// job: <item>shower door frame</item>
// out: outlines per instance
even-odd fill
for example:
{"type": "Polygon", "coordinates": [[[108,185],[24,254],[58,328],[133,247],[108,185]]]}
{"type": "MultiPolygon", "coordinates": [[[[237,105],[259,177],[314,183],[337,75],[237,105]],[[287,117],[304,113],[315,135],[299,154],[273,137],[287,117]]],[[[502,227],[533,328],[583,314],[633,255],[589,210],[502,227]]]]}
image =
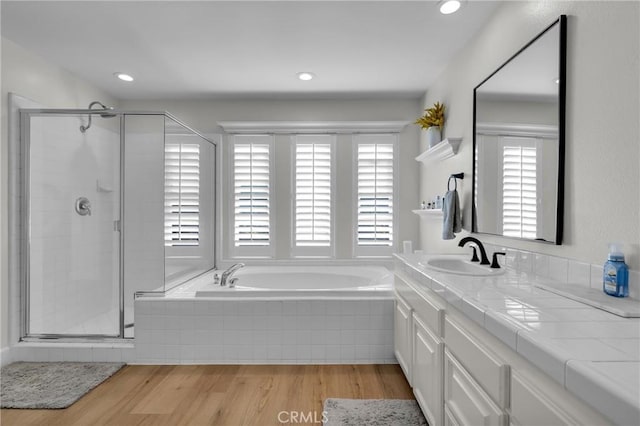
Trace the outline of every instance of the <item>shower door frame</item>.
{"type": "Polygon", "coordinates": [[[21,289],[22,313],[20,335],[20,340],[47,340],[70,339],[74,340],[119,339],[124,339],[124,301],[123,294],[124,286],[122,262],[123,250],[122,225],[123,204],[123,167],[124,155],[123,151],[124,139],[123,131],[124,125],[123,114],[112,111],[119,118],[119,174],[120,178],[119,187],[119,211],[120,217],[118,231],[118,295],[119,315],[118,334],[72,334],[50,333],[29,333],[30,325],[30,292],[31,238],[30,231],[31,209],[31,148],[30,121],[31,117],[53,116],[98,115],[104,111],[97,110],[75,109],[20,109],[20,140],[22,163],[22,212],[21,216],[24,221],[22,228],[22,247],[20,259],[21,265],[21,289]]]}
{"type": "MultiPolygon", "coordinates": [[[[119,125],[119,212],[120,216],[117,220],[118,244],[118,288],[119,322],[117,335],[101,334],[29,334],[30,316],[30,250],[31,246],[30,223],[31,216],[30,195],[31,173],[30,165],[31,145],[29,124],[31,116],[98,115],[105,112],[100,110],[76,109],[19,108],[19,150],[21,171],[19,175],[21,180],[20,227],[20,250],[19,259],[20,295],[21,302],[20,341],[45,341],[56,340],[87,341],[130,340],[134,339],[125,337],[125,300],[124,257],[125,253],[124,240],[125,226],[124,222],[125,204],[125,120],[127,115],[138,116],[162,116],[175,122],[187,130],[213,145],[217,156],[217,143],[210,138],[206,137],[166,111],[148,111],[110,110],[108,114],[114,114],[120,120],[119,125]]],[[[217,200],[217,182],[213,187],[213,200],[217,200]]],[[[213,212],[213,225],[215,230],[217,205],[213,212]]],[[[216,256],[216,245],[214,241],[213,248],[214,269],[216,256]]],[[[165,292],[151,292],[158,296],[162,296],[165,292]]],[[[163,142],[167,133],[163,132],[163,142]]],[[[217,171],[213,174],[217,181],[217,171]]]]}

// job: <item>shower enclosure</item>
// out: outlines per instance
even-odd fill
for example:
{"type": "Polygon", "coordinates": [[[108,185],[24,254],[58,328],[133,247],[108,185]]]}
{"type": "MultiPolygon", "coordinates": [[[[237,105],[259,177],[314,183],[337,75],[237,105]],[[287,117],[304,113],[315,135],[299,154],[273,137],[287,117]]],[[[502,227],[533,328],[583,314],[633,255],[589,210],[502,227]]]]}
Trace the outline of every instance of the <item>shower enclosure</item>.
{"type": "Polygon", "coordinates": [[[216,144],[188,127],[166,112],[133,112],[112,110],[95,101],[86,110],[20,109],[20,128],[22,171],[22,233],[21,262],[22,338],[133,338],[134,324],[133,303],[137,293],[162,294],[177,284],[213,268],[215,261],[215,184],[216,144]]]}

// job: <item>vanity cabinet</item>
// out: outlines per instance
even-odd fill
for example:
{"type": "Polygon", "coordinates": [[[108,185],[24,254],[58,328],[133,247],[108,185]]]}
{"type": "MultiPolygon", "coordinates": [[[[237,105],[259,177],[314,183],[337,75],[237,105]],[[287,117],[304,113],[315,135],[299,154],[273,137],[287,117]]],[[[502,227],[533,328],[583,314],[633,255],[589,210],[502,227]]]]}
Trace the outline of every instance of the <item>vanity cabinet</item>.
{"type": "Polygon", "coordinates": [[[409,279],[405,280],[401,277],[396,277],[396,327],[401,335],[395,339],[396,345],[395,349],[399,363],[413,389],[414,394],[429,424],[433,426],[442,426],[444,421],[443,404],[443,363],[444,343],[442,339],[442,333],[444,317],[444,307],[428,295],[424,295],[411,285],[409,279]],[[404,335],[406,328],[404,324],[406,312],[410,312],[409,340],[405,342],[404,335]],[[410,358],[405,357],[406,350],[410,350],[410,358]]]}
{"type": "Polygon", "coordinates": [[[574,396],[568,391],[459,310],[451,305],[428,287],[430,280],[426,277],[412,277],[413,270],[396,270],[396,328],[395,349],[396,355],[418,402],[430,426],[483,425],[541,425],[610,424],[604,417],[574,396]]]}
{"type": "Polygon", "coordinates": [[[411,359],[412,355],[411,343],[412,339],[411,335],[412,325],[412,309],[401,296],[396,293],[394,320],[394,350],[396,358],[405,375],[409,380],[409,384],[412,385],[410,378],[412,377],[411,359]]]}
{"type": "Polygon", "coordinates": [[[443,424],[443,365],[444,343],[422,321],[414,312],[413,317],[413,370],[412,383],[415,397],[424,413],[429,425],[438,426],[443,424]]]}

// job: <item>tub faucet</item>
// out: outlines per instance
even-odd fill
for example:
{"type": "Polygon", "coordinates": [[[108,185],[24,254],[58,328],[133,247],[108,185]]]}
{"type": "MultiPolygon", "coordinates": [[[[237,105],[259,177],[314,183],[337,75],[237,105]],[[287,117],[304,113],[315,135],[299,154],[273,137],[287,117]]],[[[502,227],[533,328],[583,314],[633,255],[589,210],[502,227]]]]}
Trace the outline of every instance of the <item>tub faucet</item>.
{"type": "Polygon", "coordinates": [[[476,238],[470,236],[466,236],[468,237],[463,238],[459,241],[458,246],[461,247],[470,242],[476,245],[480,251],[481,259],[480,264],[485,265],[489,265],[490,263],[485,249],[482,243],[476,238]]]}
{"type": "Polygon", "coordinates": [[[227,281],[231,276],[234,273],[239,269],[245,266],[245,264],[243,263],[238,263],[233,265],[223,272],[221,276],[220,282],[220,286],[225,286],[227,285],[227,281]]]}

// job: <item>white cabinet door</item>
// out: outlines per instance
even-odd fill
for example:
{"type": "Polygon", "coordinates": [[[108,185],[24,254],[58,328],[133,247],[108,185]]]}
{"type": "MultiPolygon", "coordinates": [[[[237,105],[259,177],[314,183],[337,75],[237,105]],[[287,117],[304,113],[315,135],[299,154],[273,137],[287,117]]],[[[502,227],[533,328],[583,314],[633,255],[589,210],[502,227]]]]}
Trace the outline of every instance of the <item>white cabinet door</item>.
{"type": "Polygon", "coordinates": [[[411,354],[412,356],[411,341],[412,315],[410,306],[398,295],[396,295],[394,318],[394,341],[395,355],[410,385],[412,385],[411,380],[412,367],[411,366],[411,354]]]}
{"type": "Polygon", "coordinates": [[[444,343],[413,313],[413,356],[412,360],[413,370],[413,387],[416,398],[430,426],[443,426],[443,398],[443,363],[444,343]]]}
{"type": "Polygon", "coordinates": [[[445,406],[449,411],[455,422],[462,425],[503,426],[507,425],[508,417],[498,406],[482,389],[462,366],[451,354],[448,350],[445,350],[444,362],[445,364],[445,406]]]}

